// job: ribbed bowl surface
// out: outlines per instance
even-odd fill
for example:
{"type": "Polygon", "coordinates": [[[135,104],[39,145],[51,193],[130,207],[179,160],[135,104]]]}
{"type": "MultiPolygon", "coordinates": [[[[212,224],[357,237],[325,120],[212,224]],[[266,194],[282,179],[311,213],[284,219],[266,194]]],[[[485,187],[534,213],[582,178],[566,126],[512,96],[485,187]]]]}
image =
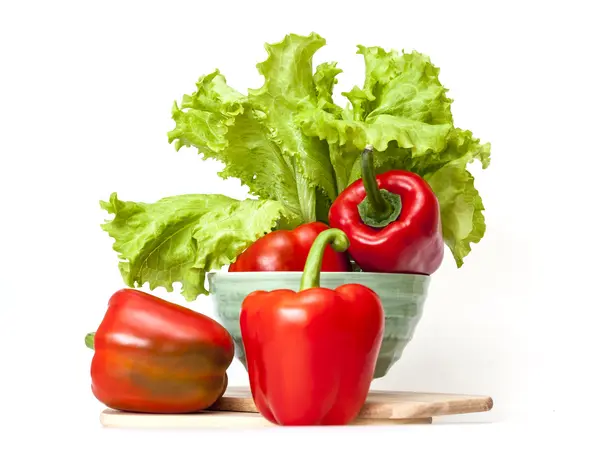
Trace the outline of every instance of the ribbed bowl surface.
{"type": "MultiPolygon", "coordinates": [[[[362,284],[374,290],[380,297],[385,313],[385,325],[384,338],[377,362],[374,378],[380,378],[386,375],[389,370],[401,357],[404,350],[411,339],[421,317],[431,277],[419,275],[355,272],[321,272],[320,287],[335,288],[343,284],[354,283],[362,284]]],[[[302,272],[214,272],[208,274],[209,288],[216,314],[223,325],[233,337],[236,349],[236,357],[246,368],[246,363],[239,322],[239,318],[242,302],[247,295],[256,290],[292,289],[298,291],[302,272]]]]}

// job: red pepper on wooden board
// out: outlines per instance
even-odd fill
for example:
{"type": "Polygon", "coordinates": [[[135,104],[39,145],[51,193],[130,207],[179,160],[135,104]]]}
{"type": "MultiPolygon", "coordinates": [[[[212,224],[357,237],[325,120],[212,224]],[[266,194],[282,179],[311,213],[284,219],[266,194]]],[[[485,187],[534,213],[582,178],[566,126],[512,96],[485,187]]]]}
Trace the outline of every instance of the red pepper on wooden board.
{"type": "Polygon", "coordinates": [[[319,287],[321,262],[325,246],[330,243],[335,251],[344,252],[349,244],[346,234],[337,229],[330,229],[320,233],[311,248],[301,280],[299,293],[292,290],[254,291],[243,300],[240,318],[241,333],[246,354],[251,392],[258,411],[270,422],[282,425],[343,425],[355,420],[366,400],[382,341],[384,326],[384,311],[378,295],[368,287],[358,284],[345,284],[333,290],[319,287]]]}
{"type": "Polygon", "coordinates": [[[157,413],[186,413],[206,409],[223,395],[228,383],[226,371],[234,358],[234,346],[232,338],[225,328],[211,318],[184,307],[134,289],[122,289],[113,294],[109,301],[107,311],[97,331],[86,336],[86,345],[95,350],[91,365],[92,391],[97,399],[110,408],[134,412],[157,413]]]}
{"type": "Polygon", "coordinates": [[[329,212],[330,226],[343,230],[350,239],[349,253],[362,270],[372,272],[406,273],[430,275],[436,271],[442,263],[444,252],[440,207],[436,196],[426,181],[417,174],[402,170],[391,170],[375,177],[372,148],[367,147],[362,156],[362,179],[357,180],[345,189],[334,201],[329,212]]]}
{"type": "MultiPolygon", "coordinates": [[[[318,221],[301,225],[293,230],[276,230],[261,237],[239,255],[235,262],[229,266],[229,272],[280,271],[302,271],[311,246],[318,235],[329,228],[326,224],[318,221]]],[[[322,272],[350,271],[351,267],[348,255],[344,252],[339,253],[328,247],[323,255],[322,272]]]]}

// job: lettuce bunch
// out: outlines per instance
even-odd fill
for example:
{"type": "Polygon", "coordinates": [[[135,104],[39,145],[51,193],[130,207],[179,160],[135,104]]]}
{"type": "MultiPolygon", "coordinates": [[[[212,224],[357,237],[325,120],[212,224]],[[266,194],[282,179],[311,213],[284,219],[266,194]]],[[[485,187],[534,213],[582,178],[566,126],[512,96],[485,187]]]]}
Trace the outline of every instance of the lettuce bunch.
{"type": "Polygon", "coordinates": [[[239,254],[261,236],[276,229],[292,229],[300,224],[319,220],[327,223],[328,209],[339,193],[360,177],[360,153],[368,143],[376,149],[375,162],[377,173],[393,169],[405,169],[419,174],[430,184],[440,202],[444,239],[459,268],[471,250],[471,244],[479,242],[485,234],[484,206],[467,166],[477,159],[486,169],[490,162],[490,145],[481,143],[471,132],[454,126],[448,90],[439,82],[439,70],[428,57],[417,52],[403,53],[358,45],[358,52],[365,60],[365,77],[362,85],[341,94],[349,101],[342,107],[333,101],[333,92],[340,70],[334,61],[313,67],[313,56],[326,43],[322,37],[314,33],[307,36],[289,34],[281,42],[266,45],[268,59],[256,65],[265,82],[260,88],[241,93],[229,86],[224,75],[218,70],[199,78],[193,91],[172,107],[173,129],[168,132],[168,141],[176,148],[193,147],[203,159],[211,158],[224,164],[220,177],[239,179],[256,199],[237,200],[221,195],[191,194],[165,198],[153,204],[123,202],[113,193],[109,201],[100,205],[115,217],[103,224],[103,228],[115,241],[113,248],[121,256],[120,270],[127,285],[134,287],[149,283],[151,289],[161,286],[172,292],[174,282],[182,283],[182,295],[189,301],[206,292],[205,274],[233,262],[239,254]]]}

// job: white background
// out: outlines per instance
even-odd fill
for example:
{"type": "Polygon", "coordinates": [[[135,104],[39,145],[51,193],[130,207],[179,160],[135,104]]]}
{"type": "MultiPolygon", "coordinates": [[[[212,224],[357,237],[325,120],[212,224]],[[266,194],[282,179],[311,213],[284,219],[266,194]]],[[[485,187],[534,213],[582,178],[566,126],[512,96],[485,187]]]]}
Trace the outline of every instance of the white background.
{"type": "MultiPolygon", "coordinates": [[[[598,294],[596,287],[599,254],[597,212],[600,99],[597,24],[592,2],[407,2],[399,1],[333,2],[304,0],[292,2],[64,2],[1,2],[0,18],[0,448],[20,448],[31,441],[79,448],[192,446],[292,445],[312,441],[313,445],[345,441],[360,448],[380,440],[385,446],[435,442],[494,447],[514,439],[514,432],[525,433],[532,443],[547,438],[583,439],[597,393],[598,294]],[[190,148],[177,153],[165,137],[173,125],[170,115],[172,102],[193,91],[196,78],[219,67],[231,85],[241,90],[262,84],[254,65],[265,58],[263,43],[279,41],[288,32],[321,34],[329,43],[316,54],[315,63],[335,59],[343,70],[336,93],[362,83],[363,61],[355,52],[357,44],[426,52],[441,69],[441,82],[450,89],[456,124],[492,144],[492,163],[488,170],[473,169],[486,208],[487,234],[458,271],[449,256],[434,277],[424,316],[403,358],[384,379],[374,382],[376,388],[491,394],[496,406],[488,413],[449,419],[436,426],[393,429],[314,430],[297,436],[294,429],[258,431],[250,439],[235,432],[122,432],[101,429],[97,418],[103,407],[91,396],[89,370],[92,352],[83,346],[83,336],[101,321],[109,296],[122,285],[110,238],[98,227],[106,217],[97,204],[115,190],[122,199],[151,202],[168,195],[218,192],[241,198],[247,193],[235,180],[222,181],[216,174],[219,165],[202,161],[190,148]]],[[[231,384],[247,385],[246,373],[236,360],[229,369],[231,384]]],[[[212,314],[210,299],[200,298],[187,306],[212,314]]],[[[159,290],[154,293],[182,304],[180,295],[159,290]]]]}

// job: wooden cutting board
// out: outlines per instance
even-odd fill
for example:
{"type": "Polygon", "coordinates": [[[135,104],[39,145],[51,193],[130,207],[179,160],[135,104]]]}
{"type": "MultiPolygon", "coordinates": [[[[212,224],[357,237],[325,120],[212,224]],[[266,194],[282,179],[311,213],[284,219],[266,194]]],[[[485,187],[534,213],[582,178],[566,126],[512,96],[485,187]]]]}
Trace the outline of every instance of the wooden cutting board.
{"type": "MultiPolygon", "coordinates": [[[[472,413],[489,411],[493,406],[493,400],[487,396],[456,394],[386,391],[372,390],[357,419],[350,425],[431,424],[433,417],[440,416],[472,413]]],[[[229,387],[223,397],[208,410],[189,414],[151,414],[131,413],[107,409],[102,412],[100,418],[101,424],[106,427],[127,428],[241,428],[268,427],[276,426],[262,417],[257,410],[247,387],[229,387]]]]}

